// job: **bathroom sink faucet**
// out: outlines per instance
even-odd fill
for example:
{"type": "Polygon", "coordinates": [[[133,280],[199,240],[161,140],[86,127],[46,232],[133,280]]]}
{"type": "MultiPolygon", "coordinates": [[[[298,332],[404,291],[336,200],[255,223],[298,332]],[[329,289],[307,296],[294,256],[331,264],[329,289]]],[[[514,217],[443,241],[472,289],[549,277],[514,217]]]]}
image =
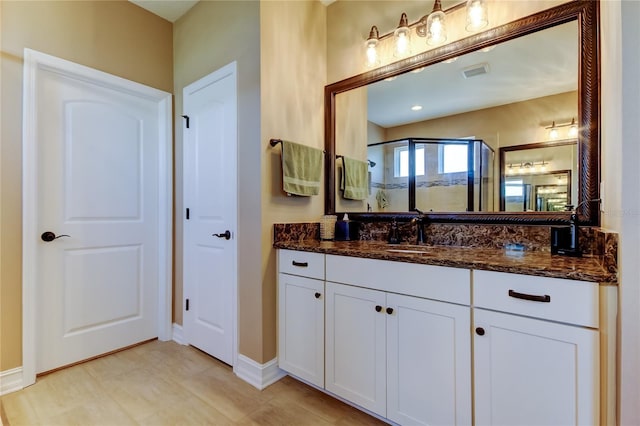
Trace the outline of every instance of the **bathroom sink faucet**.
{"type": "Polygon", "coordinates": [[[426,242],[424,230],[424,224],[427,219],[424,213],[418,209],[416,207],[413,211],[417,212],[418,216],[414,217],[411,221],[411,223],[416,225],[416,244],[423,244],[426,242]]]}

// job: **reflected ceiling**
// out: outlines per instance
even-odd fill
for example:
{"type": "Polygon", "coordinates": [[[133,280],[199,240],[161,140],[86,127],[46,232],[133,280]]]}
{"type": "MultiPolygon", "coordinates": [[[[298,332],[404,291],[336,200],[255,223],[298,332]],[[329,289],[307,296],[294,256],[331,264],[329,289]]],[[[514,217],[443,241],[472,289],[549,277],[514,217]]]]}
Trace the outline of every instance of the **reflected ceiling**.
{"type": "Polygon", "coordinates": [[[368,116],[370,121],[384,128],[497,106],[565,92],[577,90],[578,50],[578,24],[574,21],[521,37],[499,45],[489,52],[478,51],[458,58],[455,62],[435,64],[418,73],[407,73],[391,81],[382,81],[368,86],[368,116]],[[462,71],[487,63],[488,73],[465,78],[462,71]],[[422,111],[411,111],[412,105],[422,105],[422,111]]]}

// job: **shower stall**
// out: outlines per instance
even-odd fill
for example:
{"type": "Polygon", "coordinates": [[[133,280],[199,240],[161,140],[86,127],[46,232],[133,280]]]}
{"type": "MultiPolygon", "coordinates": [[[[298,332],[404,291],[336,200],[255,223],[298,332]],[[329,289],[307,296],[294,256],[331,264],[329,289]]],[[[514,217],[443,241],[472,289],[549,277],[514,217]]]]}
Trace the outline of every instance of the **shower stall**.
{"type": "Polygon", "coordinates": [[[406,138],[372,144],[368,145],[368,159],[380,166],[371,169],[371,195],[369,200],[370,212],[402,212],[417,209],[428,212],[494,211],[494,151],[483,140],[475,139],[406,138]]]}

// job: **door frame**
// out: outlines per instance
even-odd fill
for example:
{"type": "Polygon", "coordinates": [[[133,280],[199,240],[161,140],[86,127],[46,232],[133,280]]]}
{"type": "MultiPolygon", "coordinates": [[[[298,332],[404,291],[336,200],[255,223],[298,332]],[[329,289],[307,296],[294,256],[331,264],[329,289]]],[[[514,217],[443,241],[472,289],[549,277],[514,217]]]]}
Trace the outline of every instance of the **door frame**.
{"type": "MultiPolygon", "coordinates": [[[[207,75],[183,87],[183,110],[187,91],[193,92],[208,86],[229,75],[233,76],[235,102],[236,106],[235,116],[236,126],[235,150],[236,172],[233,178],[233,183],[235,187],[236,198],[234,231],[232,231],[234,243],[234,271],[235,277],[231,291],[232,297],[231,309],[232,325],[232,347],[233,371],[235,372],[238,365],[239,346],[238,331],[238,256],[239,252],[238,243],[238,226],[239,222],[238,217],[239,212],[238,199],[238,177],[239,173],[238,164],[238,135],[237,131],[238,115],[237,109],[238,101],[238,70],[237,61],[232,61],[207,75]]],[[[186,249],[189,242],[188,232],[184,232],[186,217],[183,216],[182,272],[183,294],[187,286],[187,280],[185,279],[187,272],[186,249]]],[[[183,125],[182,130],[183,152],[183,181],[182,196],[183,208],[187,205],[189,200],[186,199],[186,189],[187,181],[184,177],[188,170],[184,146],[187,135],[186,136],[187,127],[183,125]]],[[[186,315],[186,309],[184,299],[182,302],[183,320],[186,315]]],[[[185,336],[185,345],[189,343],[185,336]]],[[[183,112],[183,114],[188,114],[188,112],[183,112]]]]}
{"type": "Polygon", "coordinates": [[[159,267],[157,332],[159,340],[170,340],[172,336],[172,210],[173,206],[172,187],[173,182],[172,171],[173,162],[172,145],[172,94],[56,57],[26,48],[24,52],[23,83],[23,153],[22,252],[22,388],[35,383],[36,376],[37,330],[37,312],[36,277],[38,233],[37,225],[38,199],[38,181],[37,177],[38,145],[36,134],[37,116],[36,112],[38,75],[41,70],[53,71],[66,77],[129,93],[156,102],[159,107],[159,145],[158,252],[159,267]]]}

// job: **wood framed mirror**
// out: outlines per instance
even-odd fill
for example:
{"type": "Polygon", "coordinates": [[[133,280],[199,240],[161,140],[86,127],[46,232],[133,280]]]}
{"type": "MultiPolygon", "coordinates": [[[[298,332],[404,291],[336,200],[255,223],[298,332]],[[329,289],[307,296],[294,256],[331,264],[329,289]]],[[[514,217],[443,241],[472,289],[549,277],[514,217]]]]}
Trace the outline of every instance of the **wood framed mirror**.
{"type": "MultiPolygon", "coordinates": [[[[354,93],[378,82],[416,70],[429,67],[495,46],[571,23],[577,26],[577,60],[576,93],[577,103],[575,121],[579,129],[576,137],[577,151],[576,173],[572,174],[575,185],[571,185],[580,222],[586,225],[597,226],[600,222],[598,199],[600,178],[599,78],[598,1],[576,0],[531,15],[414,56],[332,84],[325,87],[325,147],[327,154],[325,165],[325,214],[348,212],[351,217],[367,220],[386,220],[391,216],[412,216],[410,209],[378,213],[368,212],[366,207],[358,210],[336,208],[339,192],[336,188],[336,154],[342,154],[336,147],[336,124],[343,120],[338,114],[338,95],[354,93]]],[[[509,212],[497,207],[492,211],[432,211],[427,213],[428,220],[435,222],[458,222],[548,224],[567,222],[568,213],[555,211],[535,211],[509,212]]],[[[500,186],[500,168],[495,164],[495,202],[498,206],[500,186]]],[[[572,117],[558,117],[566,120],[572,117]]]]}

